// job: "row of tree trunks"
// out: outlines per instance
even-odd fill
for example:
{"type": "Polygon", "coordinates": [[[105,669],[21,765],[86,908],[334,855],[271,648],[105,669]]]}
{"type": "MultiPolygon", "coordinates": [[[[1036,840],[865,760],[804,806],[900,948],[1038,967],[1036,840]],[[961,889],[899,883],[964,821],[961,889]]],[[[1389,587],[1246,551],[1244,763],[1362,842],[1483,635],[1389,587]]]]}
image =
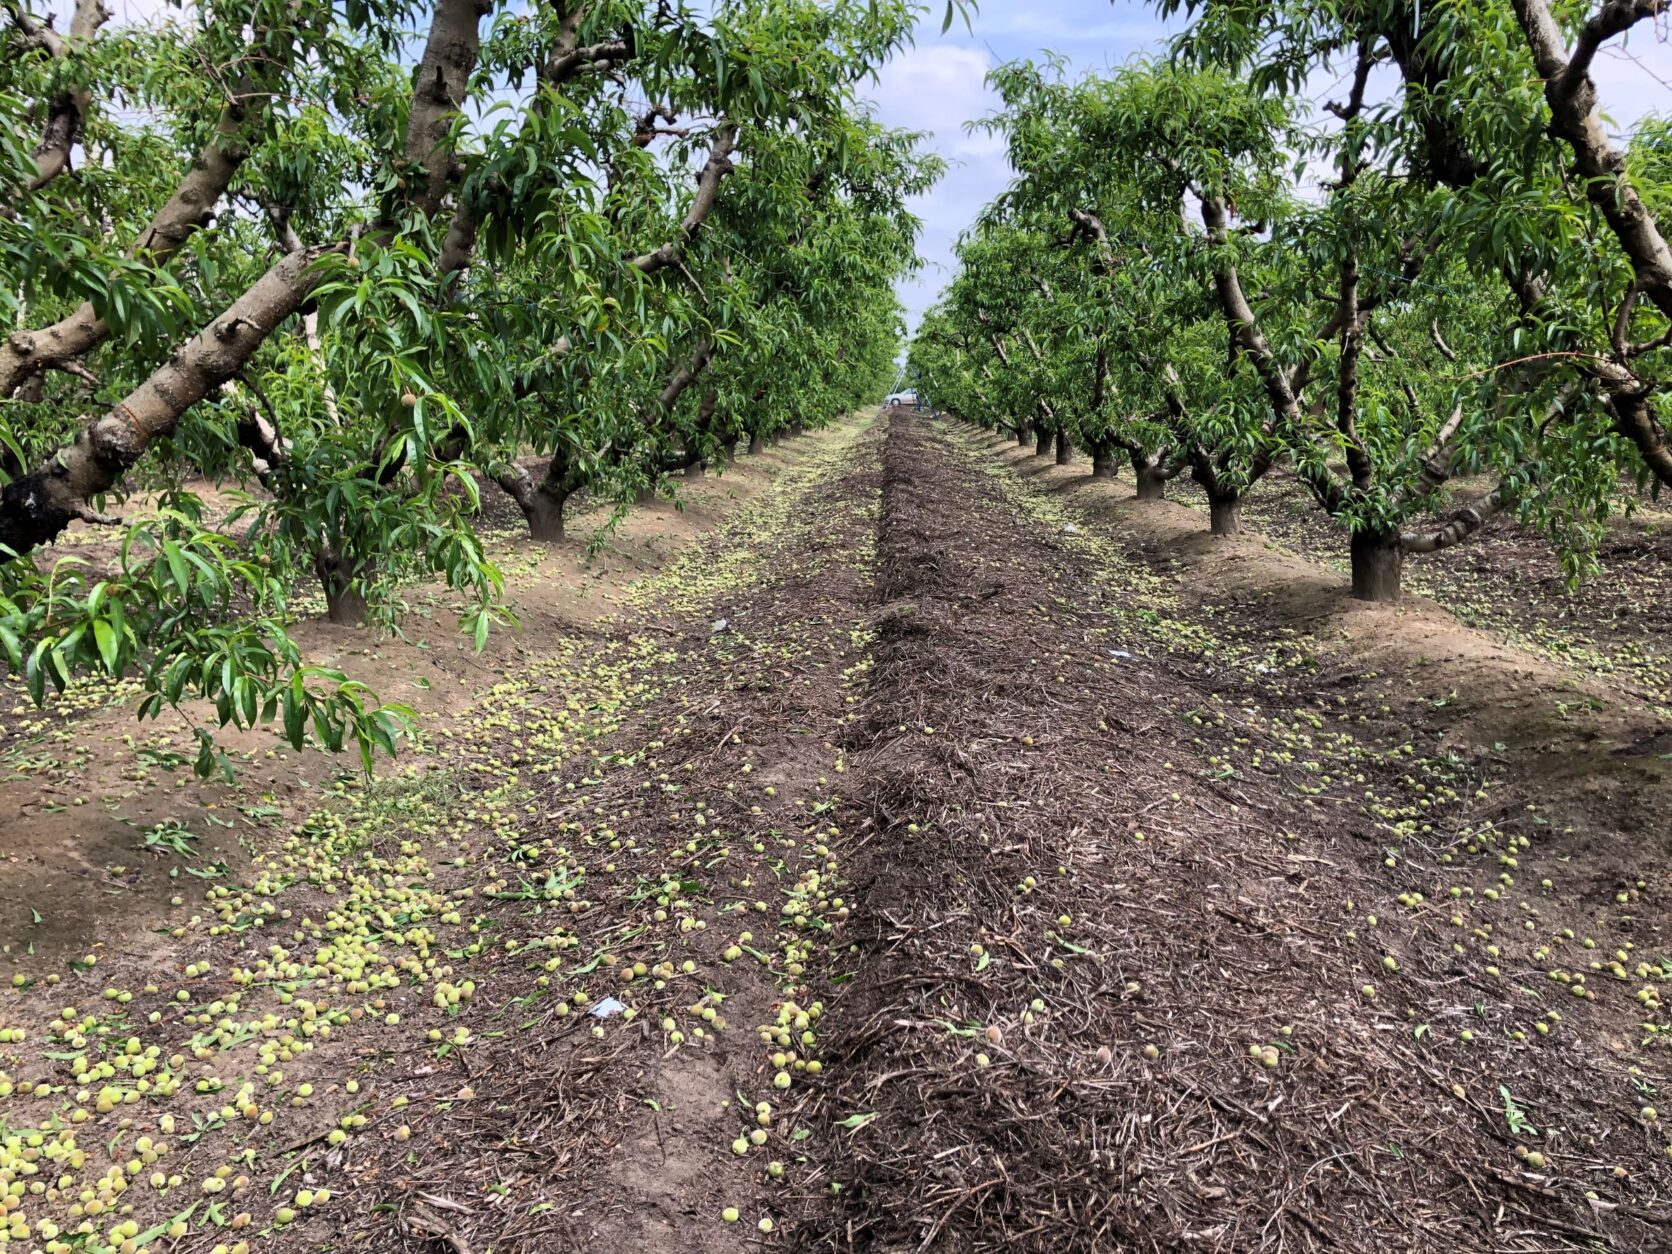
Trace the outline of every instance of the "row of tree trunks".
{"type": "MultiPolygon", "coordinates": [[[[563,519],[566,503],[583,485],[566,452],[553,455],[544,477],[537,479],[521,466],[513,465],[495,474],[495,481],[516,503],[524,516],[532,541],[556,545],[563,542],[566,536],[563,519]]],[[[747,452],[756,456],[766,451],[768,441],[759,431],[750,434],[747,452]]],[[[700,459],[683,469],[687,478],[701,478],[709,463],[700,459]]],[[[728,462],[735,460],[742,435],[737,433],[724,445],[728,462]]],[[[636,503],[642,505],[652,504],[656,496],[655,488],[648,488],[637,494],[636,503]]]]}
{"type": "MultiPolygon", "coordinates": [[[[1397,601],[1401,595],[1405,549],[1399,537],[1364,532],[1350,537],[1352,592],[1356,598],[1374,602],[1397,601]]],[[[1136,500],[1163,500],[1170,476],[1157,458],[1130,454],[1136,480],[1136,500]]],[[[1240,494],[1209,497],[1210,533],[1215,536],[1234,536],[1242,533],[1240,494]]],[[[1111,480],[1118,478],[1119,460],[1113,445],[1091,445],[1092,477],[1111,480]]],[[[1048,453],[1051,439],[1055,438],[1057,464],[1069,464],[1073,449],[1066,436],[1041,432],[1037,447],[1039,456],[1048,453]]],[[[1025,432],[1018,441],[1026,443],[1025,432]]]]}

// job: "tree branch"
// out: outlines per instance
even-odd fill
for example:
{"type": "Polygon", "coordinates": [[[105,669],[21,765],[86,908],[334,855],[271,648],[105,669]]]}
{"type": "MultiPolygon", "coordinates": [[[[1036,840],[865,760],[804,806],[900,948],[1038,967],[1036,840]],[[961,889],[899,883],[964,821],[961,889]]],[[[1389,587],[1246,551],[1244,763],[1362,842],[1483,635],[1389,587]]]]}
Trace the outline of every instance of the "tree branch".
{"type": "Polygon", "coordinates": [[[1099,272],[1106,276],[1113,273],[1117,265],[1108,237],[1105,225],[1097,215],[1089,211],[1078,209],[1069,209],[1068,216],[1075,225],[1077,235],[1083,233],[1095,242],[1097,249],[1099,272]]]}
{"type": "Polygon", "coordinates": [[[1459,511],[1447,522],[1435,530],[1419,533],[1401,533],[1400,545],[1404,552],[1419,554],[1433,553],[1454,546],[1478,531],[1493,517],[1512,505],[1514,500],[1507,482],[1502,482],[1484,497],[1459,511]]]}
{"type": "Polygon", "coordinates": [[[637,52],[631,28],[619,39],[602,41],[583,47],[579,42],[581,29],[589,9],[588,2],[576,2],[570,8],[566,0],[560,0],[557,6],[560,12],[559,35],[545,61],[535,69],[540,82],[554,88],[588,71],[606,72],[620,62],[632,58],[637,52]]]}
{"type": "MultiPolygon", "coordinates": [[[[1223,200],[1216,196],[1201,197],[1203,219],[1211,241],[1220,251],[1214,266],[1215,288],[1234,343],[1251,359],[1263,383],[1273,415],[1273,433],[1297,444],[1303,441],[1303,415],[1289,375],[1277,360],[1246,297],[1235,266],[1225,257],[1224,250],[1229,241],[1229,212],[1223,200]]],[[[1325,467],[1308,465],[1297,458],[1296,470],[1327,513],[1336,514],[1346,503],[1346,492],[1325,467]]]]}
{"type": "Polygon", "coordinates": [[[671,413],[681,396],[702,374],[712,360],[713,344],[705,338],[699,341],[689,362],[676,370],[658,396],[657,405],[663,416],[671,413]]]}
{"type": "Polygon", "coordinates": [[[1441,332],[1437,318],[1430,321],[1430,330],[1431,338],[1437,349],[1446,360],[1453,363],[1457,362],[1457,355],[1444,338],[1441,332]]]}
{"type": "Polygon", "coordinates": [[[290,443],[281,435],[276,412],[264,392],[246,372],[240,371],[237,379],[255,395],[260,406],[266,410],[265,416],[255,405],[247,406],[236,420],[236,432],[240,445],[250,452],[252,469],[260,483],[271,492],[275,487],[275,473],[286,457],[290,443]]]}
{"type": "Polygon", "coordinates": [[[1545,81],[1545,98],[1551,110],[1551,133],[1569,145],[1587,198],[1608,223],[1632,266],[1638,288],[1664,315],[1672,319],[1672,253],[1655,220],[1625,172],[1624,156],[1615,148],[1599,115],[1597,94],[1587,70],[1602,42],[1665,10],[1670,0],[1607,0],[1587,24],[1571,57],[1564,53],[1562,34],[1546,0],[1511,0],[1539,74],[1545,81]]]}
{"type": "Polygon", "coordinates": [[[1661,483],[1672,486],[1672,444],[1654,409],[1646,392],[1621,390],[1607,394],[1604,404],[1615,419],[1616,429],[1636,446],[1645,463],[1661,483]]]}
{"type": "MultiPolygon", "coordinates": [[[[211,215],[249,151],[243,137],[246,120],[245,98],[258,95],[248,83],[242,84],[219,118],[210,140],[179,181],[172,194],[129,250],[130,256],[161,266],[211,215]]],[[[24,380],[65,360],[83,356],[106,338],[110,329],[89,300],[56,323],[36,329],[17,331],[0,344],[0,400],[11,395],[24,380]]]]}
{"type": "Polygon", "coordinates": [[[738,128],[731,122],[722,122],[716,129],[708,158],[698,176],[696,193],[675,237],[654,251],[632,259],[628,265],[646,275],[682,262],[686,250],[695,239],[716,205],[721,182],[734,167],[731,157],[736,147],[738,128]]]}
{"type": "Polygon", "coordinates": [[[0,492],[0,542],[18,556],[54,539],[90,500],[112,489],[156,440],[172,435],[181,416],[214,388],[237,374],[276,327],[300,308],[313,286],[313,265],[328,249],[310,248],[286,255],[218,317],[184,345],[111,410],[86,424],[70,446],[60,449],[30,474],[15,479],[0,492]]]}
{"type": "Polygon", "coordinates": [[[1337,374],[1337,429],[1342,438],[1346,460],[1354,487],[1361,492],[1370,489],[1374,476],[1374,468],[1357,431],[1356,401],[1359,384],[1359,363],[1363,342],[1364,320],[1358,305],[1359,274],[1356,253],[1350,250],[1341,270],[1339,307],[1341,325],[1341,346],[1337,374]]]}
{"type": "Polygon", "coordinates": [[[1572,94],[1580,89],[1596,53],[1606,41],[1625,32],[1640,21],[1652,18],[1665,9],[1667,0],[1607,0],[1598,12],[1589,19],[1571,53],[1557,86],[1566,94],[1572,94]]]}
{"type": "MultiPolygon", "coordinates": [[[[32,154],[37,173],[25,185],[25,194],[35,192],[69,169],[71,152],[84,126],[91,104],[91,94],[84,84],[76,84],[59,92],[50,103],[42,138],[32,154]]],[[[25,42],[41,48],[54,60],[69,60],[78,46],[90,42],[98,30],[113,15],[100,0],[77,0],[72,18],[69,39],[63,39],[47,25],[36,24],[15,0],[8,4],[15,25],[23,35],[25,42]]]]}

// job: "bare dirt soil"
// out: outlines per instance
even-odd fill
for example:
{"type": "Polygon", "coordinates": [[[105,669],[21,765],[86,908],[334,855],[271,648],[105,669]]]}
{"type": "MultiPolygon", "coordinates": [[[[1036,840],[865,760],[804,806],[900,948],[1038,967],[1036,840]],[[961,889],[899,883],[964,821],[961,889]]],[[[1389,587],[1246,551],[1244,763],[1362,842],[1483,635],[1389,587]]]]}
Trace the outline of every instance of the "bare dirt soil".
{"type": "MultiPolygon", "coordinates": [[[[1672,795],[1672,717],[1645,669],[1628,672],[1574,648],[1557,650],[1532,642],[1497,617],[1487,626],[1470,626],[1447,604],[1414,592],[1396,605],[1368,605],[1349,596],[1345,570],[1299,554],[1257,529],[1230,539],[1207,534],[1204,512],[1173,501],[1138,502],[1126,486],[1092,479],[1083,465],[1060,467],[1002,440],[976,436],[967,439],[1120,540],[1124,552],[1217,632],[1254,650],[1275,648],[1366,690],[1353,718],[1395,737],[1407,726],[1431,732],[1437,743],[1500,761],[1515,799],[1542,806],[1546,822],[1587,846],[1598,889],[1639,868],[1642,853],[1664,857],[1672,829],[1666,818],[1672,795]]],[[[1542,600],[1524,591],[1515,601],[1526,616],[1553,622],[1567,592],[1547,587],[1542,600]]],[[[1496,550],[1486,543],[1443,556],[1422,570],[1439,571],[1447,556],[1490,562],[1496,550]]],[[[1660,641],[1650,641],[1640,656],[1660,666],[1660,641]]],[[[1656,613],[1653,589],[1644,587],[1643,618],[1656,613]]],[[[1513,581],[1517,563],[1512,556],[1504,579],[1513,581]]],[[[1583,631],[1591,620],[1580,618],[1571,630],[1583,631]]]]}
{"type": "MultiPolygon", "coordinates": [[[[1608,520],[1596,553],[1598,572],[1572,584],[1548,538],[1504,515],[1494,519],[1466,545],[1434,556],[1411,558],[1405,571],[1408,589],[1444,607],[1464,622],[1583,674],[1603,677],[1616,689],[1672,711],[1672,533],[1672,514],[1664,504],[1625,490],[1634,511],[1608,520]]],[[[1346,570],[1347,534],[1330,522],[1294,477],[1280,473],[1257,487],[1244,506],[1245,523],[1266,537],[1339,573],[1346,570]]],[[[1455,484],[1450,498],[1460,503],[1484,494],[1489,483],[1455,484]]],[[[1181,479],[1176,495],[1181,501],[1206,510],[1206,501],[1193,485],[1181,479]]]]}
{"type": "MultiPolygon", "coordinates": [[[[356,765],[313,752],[297,753],[272,732],[218,732],[217,739],[243,766],[236,787],[194,778],[192,725],[213,713],[190,705],[151,724],[134,721],[138,693],[131,684],[80,684],[37,711],[17,681],[0,684],[0,939],[0,967],[8,957],[60,963],[103,945],[129,945],[156,925],[157,912],[205,873],[241,874],[253,853],[357,771],[356,765]],[[196,856],[193,868],[176,855],[187,848],[196,856]]],[[[383,700],[408,705],[426,720],[456,718],[500,677],[551,653],[554,643],[625,606],[626,589],[772,484],[797,458],[796,445],[784,445],[700,479],[680,480],[677,495],[635,508],[590,557],[584,552],[591,537],[610,522],[610,506],[585,503],[568,521],[572,542],[554,549],[528,543],[520,514],[503,494],[485,492],[483,528],[490,556],[505,572],[514,628],[496,631],[480,654],[457,629],[457,609],[445,594],[421,587],[406,591],[411,608],[399,638],[378,638],[316,618],[295,623],[291,633],[305,657],[370,685],[383,700]]],[[[109,545],[98,532],[74,527],[63,547],[91,563],[110,559],[109,545]]],[[[231,497],[198,483],[211,517],[231,509],[231,497]]]]}
{"type": "Polygon", "coordinates": [[[459,675],[461,698],[412,768],[272,819],[241,866],[187,887],[143,947],[107,945],[94,967],[19,960],[24,987],[0,998],[0,1179],[25,1182],[0,1225],[18,1249],[50,1248],[40,1221],[80,1236],[64,1249],[528,1252],[572,1250],[1659,1250],[1672,1226],[1672,1159],[1656,1105],[1667,1082],[1667,829],[1648,705],[1420,604],[1359,617],[1312,564],[1250,538],[1216,551],[1185,534],[1183,506],[1133,513],[1075,468],[1048,472],[963,430],[897,411],[802,444],[763,490],[655,574],[622,587],[616,616],[562,625],[492,675],[459,675]],[[1498,705],[1515,707],[1521,734],[1494,739],[1498,705]]]}

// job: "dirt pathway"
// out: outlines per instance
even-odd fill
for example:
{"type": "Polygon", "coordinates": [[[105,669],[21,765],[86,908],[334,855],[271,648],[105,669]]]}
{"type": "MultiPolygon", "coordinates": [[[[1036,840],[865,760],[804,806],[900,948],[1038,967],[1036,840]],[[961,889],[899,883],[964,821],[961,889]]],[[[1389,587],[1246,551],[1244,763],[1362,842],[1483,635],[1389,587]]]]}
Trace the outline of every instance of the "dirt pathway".
{"type": "Polygon", "coordinates": [[[0,1001],[0,1026],[28,1023],[28,1048],[0,1044],[8,1129],[37,1128],[54,1163],[80,1148],[83,1174],[10,1211],[104,1234],[126,1201],[139,1229],[179,1218],[186,1232],[147,1249],[345,1250],[543,1254],[559,1250],[1655,1250],[1672,1228],[1672,1163],[1654,1104],[1665,1083],[1666,871],[1588,858],[1606,833],[1559,831],[1517,799],[1503,765],[1392,713],[1406,697],[1294,635],[1205,618],[1144,565],[945,428],[902,414],[831,440],[816,463],[630,595],[638,609],[484,691],[421,780],[391,781],[311,820],[253,884],[212,889],[198,928],[142,990],[101,969],[116,1003],[99,1011],[0,1001]],[[85,1185],[102,1213],[58,1217],[85,1185]]]}
{"type": "MultiPolygon", "coordinates": [[[[213,727],[212,712],[200,702],[146,724],[136,721],[137,684],[84,681],[37,711],[18,678],[0,686],[0,967],[12,959],[31,967],[139,945],[179,892],[184,851],[194,854],[193,876],[215,866],[242,876],[254,852],[358,767],[324,752],[295,752],[269,727],[249,732],[220,728],[216,741],[240,767],[236,785],[193,777],[194,721],[213,727]]],[[[595,504],[571,514],[569,543],[553,548],[529,542],[519,514],[503,494],[487,493],[490,513],[479,520],[489,554],[507,577],[507,605],[517,625],[497,627],[480,651],[458,626],[458,598],[444,589],[405,588],[410,607],[399,639],[330,624],[321,617],[295,623],[290,634],[305,658],[370,685],[382,700],[408,706],[431,728],[467,715],[494,684],[560,652],[566,639],[621,609],[631,583],[665,566],[681,548],[797,470],[813,446],[830,437],[818,434],[733,463],[721,474],[679,481],[677,497],[639,506],[604,535],[612,507],[595,504]],[[586,553],[595,533],[599,551],[586,553]]],[[[110,543],[79,530],[70,547],[90,561],[109,556],[110,543]]],[[[225,495],[203,488],[212,512],[229,508],[225,495]]],[[[398,773],[410,757],[382,769],[398,773]]]]}
{"type": "Polygon", "coordinates": [[[1370,693],[1336,681],[1274,639],[1241,648],[1184,615],[1176,599],[1071,522],[1052,500],[975,466],[923,423],[898,420],[886,456],[876,665],[854,761],[888,850],[854,891],[879,934],[849,992],[836,1002],[826,1114],[877,1113],[841,1142],[852,1180],[820,1242],[864,1248],[1131,1248],[1546,1249],[1591,1243],[1654,1249],[1666,1177],[1663,1141],[1640,1112],[1654,1084],[1635,1072],[1639,1009],[1625,992],[1586,993],[1592,952],[1661,939],[1634,887],[1591,936],[1562,929],[1578,909],[1538,876],[1570,874],[1530,844],[1536,825],[1500,811],[1480,766],[1413,739],[1354,738],[1370,693]]]}
{"type": "MultiPolygon", "coordinates": [[[[1316,559],[1329,549],[1309,541],[1297,552],[1277,544],[1319,529],[1317,520],[1229,537],[1209,536],[1203,511],[1175,501],[1135,501],[1128,486],[1091,478],[1084,463],[1062,467],[1010,442],[962,428],[950,433],[958,446],[981,451],[1064,504],[1081,522],[1118,539],[1124,556],[1149,569],[1194,619],[1253,641],[1287,640],[1380,680],[1388,693],[1357,713],[1392,735],[1396,724],[1411,724],[1464,751],[1503,753],[1552,822],[1616,834],[1630,853],[1645,846],[1665,856],[1672,789],[1672,712],[1667,707],[1665,665],[1653,623],[1668,602],[1657,583],[1638,569],[1608,571],[1576,601],[1544,586],[1536,593],[1522,582],[1531,542],[1498,534],[1469,547],[1412,565],[1412,587],[1447,591],[1440,604],[1413,593],[1397,604],[1371,604],[1351,598],[1344,573],[1316,559]],[[1602,650],[1586,633],[1618,636],[1602,650]],[[1642,613],[1622,618],[1625,604],[1640,605],[1642,613]]],[[[1249,524],[1259,529],[1284,509],[1285,489],[1254,494],[1263,503],[1249,524]]],[[[1593,849],[1598,863],[1609,863],[1607,850],[1593,849]]],[[[1642,567],[1662,569],[1651,552],[1642,567]]]]}

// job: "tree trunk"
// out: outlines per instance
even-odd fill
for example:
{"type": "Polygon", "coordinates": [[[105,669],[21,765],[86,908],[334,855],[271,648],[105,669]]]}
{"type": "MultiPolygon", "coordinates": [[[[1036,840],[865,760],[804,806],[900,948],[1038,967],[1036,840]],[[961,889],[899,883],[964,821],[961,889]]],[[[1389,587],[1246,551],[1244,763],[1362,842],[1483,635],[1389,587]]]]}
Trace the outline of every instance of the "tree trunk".
{"type": "Polygon", "coordinates": [[[1210,533],[1217,536],[1229,536],[1241,534],[1240,509],[1240,496],[1224,499],[1210,499],[1210,533]]]}
{"type": "Polygon", "coordinates": [[[1106,448],[1094,446],[1092,450],[1092,473],[1095,478],[1106,479],[1116,479],[1118,472],[1118,464],[1112,452],[1106,448]]]}
{"type": "Polygon", "coordinates": [[[544,484],[530,496],[527,502],[519,502],[529,527],[531,540],[554,545],[562,542],[565,537],[563,517],[565,497],[546,490],[544,484]]]}
{"type": "Polygon", "coordinates": [[[364,568],[328,546],[317,555],[315,565],[326,599],[328,621],[340,625],[357,626],[365,624],[368,611],[367,599],[362,585],[356,583],[356,576],[365,574],[364,568]]]}
{"type": "Polygon", "coordinates": [[[1053,431],[1042,426],[1037,429],[1035,448],[1035,455],[1041,457],[1050,456],[1055,436],[1053,431]]]}
{"type": "Polygon", "coordinates": [[[693,461],[684,468],[683,475],[688,480],[694,480],[703,478],[707,467],[707,462],[700,458],[693,461]]]}
{"type": "Polygon", "coordinates": [[[1030,440],[1031,430],[1030,425],[1024,424],[1016,428],[1016,438],[1018,446],[1026,446],[1030,440]]]}
{"type": "Polygon", "coordinates": [[[1397,535],[1354,532],[1350,543],[1353,597],[1372,602],[1390,602],[1400,600],[1403,557],[1404,553],[1397,535]]]}
{"type": "Polygon", "coordinates": [[[494,475],[495,482],[517,503],[527,522],[532,540],[549,544],[559,544],[564,538],[563,512],[566,501],[576,486],[570,482],[569,466],[566,454],[555,455],[544,479],[537,484],[526,470],[514,464],[494,475]]]}
{"type": "Polygon", "coordinates": [[[1065,431],[1058,431],[1056,438],[1056,465],[1071,465],[1073,458],[1073,447],[1070,438],[1065,431]]]}
{"type": "Polygon", "coordinates": [[[805,425],[800,422],[793,422],[788,427],[787,434],[792,437],[797,437],[805,433],[805,425]]]}
{"type": "Polygon", "coordinates": [[[759,455],[764,453],[766,448],[765,440],[760,432],[756,431],[751,433],[749,440],[747,451],[750,455],[759,455]]]}
{"type": "Polygon", "coordinates": [[[1136,499],[1143,501],[1164,499],[1167,479],[1158,467],[1147,462],[1135,462],[1134,468],[1136,473],[1137,484],[1136,499]]]}

